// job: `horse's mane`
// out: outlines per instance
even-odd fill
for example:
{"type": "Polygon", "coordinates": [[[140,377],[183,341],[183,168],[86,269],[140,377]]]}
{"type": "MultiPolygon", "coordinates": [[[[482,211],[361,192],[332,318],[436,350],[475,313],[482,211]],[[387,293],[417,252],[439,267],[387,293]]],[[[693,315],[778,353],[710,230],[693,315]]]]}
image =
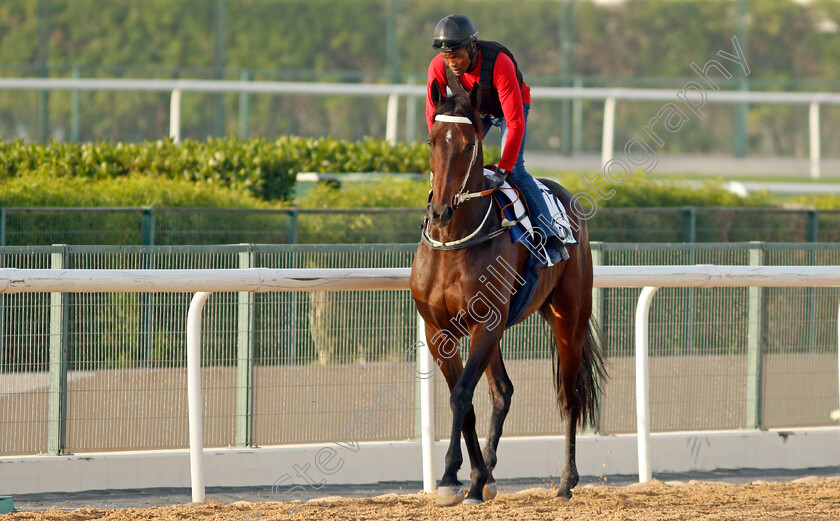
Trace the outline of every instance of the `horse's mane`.
{"type": "Polygon", "coordinates": [[[467,97],[461,94],[452,94],[441,101],[435,108],[433,117],[441,114],[466,117],[472,122],[475,129],[479,136],[479,140],[483,138],[483,128],[476,119],[476,113],[467,97]]]}
{"type": "Polygon", "coordinates": [[[435,108],[434,115],[442,114],[460,116],[464,116],[470,119],[474,125],[476,124],[475,117],[475,112],[466,96],[453,94],[442,100],[435,108]]]}

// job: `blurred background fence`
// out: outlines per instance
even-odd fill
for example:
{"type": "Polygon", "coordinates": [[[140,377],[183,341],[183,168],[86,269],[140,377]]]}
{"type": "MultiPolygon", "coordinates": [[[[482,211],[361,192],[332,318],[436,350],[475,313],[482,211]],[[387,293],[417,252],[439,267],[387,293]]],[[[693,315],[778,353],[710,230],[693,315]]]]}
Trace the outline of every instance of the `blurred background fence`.
{"type": "MultiPolygon", "coordinates": [[[[416,341],[416,310],[407,291],[219,294],[212,296],[205,310],[202,342],[205,446],[214,447],[326,442],[332,439],[393,440],[416,438],[418,406],[411,348],[416,341]],[[372,434],[352,433],[356,412],[375,403],[380,395],[393,414],[372,434]]],[[[185,324],[190,294],[16,294],[0,296],[0,455],[180,448],[187,447],[185,324]]],[[[654,431],[785,427],[830,425],[829,412],[837,407],[837,324],[838,288],[664,288],[654,300],[651,317],[651,406],[654,431]]],[[[1,266],[23,268],[69,268],[404,267],[410,265],[417,244],[355,245],[105,246],[7,246],[0,249],[1,266]]],[[[638,244],[596,243],[593,247],[595,262],[604,265],[694,264],[773,265],[840,265],[840,244],[774,243],[638,244]]],[[[533,317],[507,332],[502,351],[516,391],[505,431],[508,436],[560,434],[561,427],[553,396],[547,327],[533,317]]],[[[633,432],[635,424],[632,315],[640,289],[610,288],[597,290],[592,297],[602,330],[611,378],[604,391],[598,432],[606,434],[633,432]]],[[[445,433],[450,416],[446,384],[439,377],[436,384],[436,429],[445,433]]],[[[489,417],[486,383],[480,384],[475,405],[482,430],[489,417]]]]}
{"type": "MultiPolygon", "coordinates": [[[[22,208],[0,208],[0,245],[102,244],[117,245],[208,245],[250,243],[271,244],[406,243],[419,241],[419,229],[424,210],[413,208],[378,209],[299,209],[277,210],[180,208],[22,208]]],[[[607,242],[835,242],[840,241],[840,210],[719,207],[679,207],[675,208],[602,208],[588,221],[591,240],[607,242]]]]}
{"type": "MultiPolygon", "coordinates": [[[[731,37],[738,37],[751,69],[749,77],[735,76],[724,89],[775,91],[836,91],[840,85],[837,38],[840,8],[834,0],[793,1],[705,0],[636,0],[621,2],[574,0],[529,0],[513,3],[497,0],[483,2],[380,0],[152,0],[141,3],[88,0],[6,0],[0,4],[0,75],[5,77],[162,79],[183,78],[258,81],[307,81],[422,84],[433,51],[429,45],[435,22],[454,11],[470,16],[480,30],[481,37],[502,42],[513,51],[529,86],[679,88],[694,78],[689,65],[713,59],[719,50],[732,51],[731,37]]],[[[384,135],[386,100],[299,96],[192,94],[184,97],[184,137],[203,139],[209,136],[237,135],[243,138],[287,134],[355,139],[384,135]]],[[[157,93],[63,92],[0,92],[0,138],[33,141],[155,140],[168,135],[169,96],[157,93]]],[[[671,135],[663,153],[808,156],[808,112],[792,106],[739,105],[709,107],[704,121],[671,135]]],[[[529,116],[529,149],[573,154],[599,151],[603,106],[598,102],[540,101],[529,116]]],[[[658,111],[660,103],[619,103],[616,116],[617,142],[625,142],[658,111]]],[[[399,138],[412,141],[425,135],[421,102],[406,108],[406,132],[399,138]]],[[[838,142],[837,107],[825,108],[822,132],[828,142],[838,142]]],[[[836,157],[837,151],[827,146],[825,154],[836,157]]]]}

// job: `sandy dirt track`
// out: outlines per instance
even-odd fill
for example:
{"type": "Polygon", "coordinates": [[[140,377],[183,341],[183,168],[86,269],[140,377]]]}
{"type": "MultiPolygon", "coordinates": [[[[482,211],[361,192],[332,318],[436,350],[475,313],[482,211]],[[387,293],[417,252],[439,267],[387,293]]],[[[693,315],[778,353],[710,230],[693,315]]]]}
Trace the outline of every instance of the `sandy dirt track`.
{"type": "Polygon", "coordinates": [[[651,520],[686,521],[703,520],[770,520],[779,521],[840,520],[840,479],[811,477],[789,482],[770,483],[758,481],[743,485],[714,482],[652,482],[621,487],[588,485],[577,489],[571,502],[554,498],[554,491],[545,488],[531,489],[511,494],[501,494],[494,500],[482,505],[462,505],[446,508],[435,507],[431,497],[421,494],[405,495],[389,494],[373,498],[351,499],[332,497],[311,500],[305,504],[238,502],[228,505],[210,497],[205,503],[143,509],[136,508],[112,510],[86,508],[69,511],[53,509],[40,512],[25,512],[0,515],[0,520],[77,521],[97,519],[114,520],[156,520],[171,521],[187,519],[244,521],[285,519],[306,520],[442,521],[457,520],[524,520],[646,521],[651,520]]]}

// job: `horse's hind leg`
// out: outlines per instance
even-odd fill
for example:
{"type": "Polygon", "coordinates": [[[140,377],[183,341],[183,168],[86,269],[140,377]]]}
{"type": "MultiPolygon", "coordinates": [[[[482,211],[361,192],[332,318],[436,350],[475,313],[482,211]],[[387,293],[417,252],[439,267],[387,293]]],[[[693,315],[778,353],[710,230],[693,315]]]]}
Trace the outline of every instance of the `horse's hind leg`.
{"type": "Polygon", "coordinates": [[[485,464],[488,468],[489,476],[483,491],[483,498],[486,502],[496,496],[496,484],[492,474],[497,462],[497,450],[505,419],[510,407],[513,390],[513,385],[505,369],[500,350],[496,350],[492,356],[485,372],[487,377],[492,405],[492,412],[490,420],[489,434],[482,453],[485,464]]]}
{"type": "Polygon", "coordinates": [[[579,295],[573,295],[561,285],[552,294],[540,311],[551,327],[556,343],[556,357],[554,363],[554,380],[558,403],[566,424],[565,441],[565,464],[557,497],[571,498],[572,494],[571,490],[578,484],[579,477],[575,461],[576,429],[581,413],[581,399],[578,389],[578,380],[583,362],[583,341],[591,309],[588,298],[581,304],[579,295]]]}

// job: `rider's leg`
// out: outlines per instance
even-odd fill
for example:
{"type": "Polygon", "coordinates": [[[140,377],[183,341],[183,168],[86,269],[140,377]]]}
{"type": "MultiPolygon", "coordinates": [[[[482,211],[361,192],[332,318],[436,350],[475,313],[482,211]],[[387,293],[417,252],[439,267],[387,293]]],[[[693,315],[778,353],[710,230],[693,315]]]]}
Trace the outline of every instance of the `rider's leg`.
{"type": "MultiPolygon", "coordinates": [[[[544,232],[547,239],[546,245],[549,250],[554,250],[559,254],[551,256],[552,263],[561,262],[568,259],[568,254],[562,241],[543,197],[532,176],[524,168],[524,152],[527,134],[527,122],[530,106],[529,104],[524,104],[525,128],[516,163],[510,175],[521,191],[532,211],[532,221],[544,232]]],[[[505,122],[501,121],[502,149],[504,148],[507,130],[505,122]]]]}

